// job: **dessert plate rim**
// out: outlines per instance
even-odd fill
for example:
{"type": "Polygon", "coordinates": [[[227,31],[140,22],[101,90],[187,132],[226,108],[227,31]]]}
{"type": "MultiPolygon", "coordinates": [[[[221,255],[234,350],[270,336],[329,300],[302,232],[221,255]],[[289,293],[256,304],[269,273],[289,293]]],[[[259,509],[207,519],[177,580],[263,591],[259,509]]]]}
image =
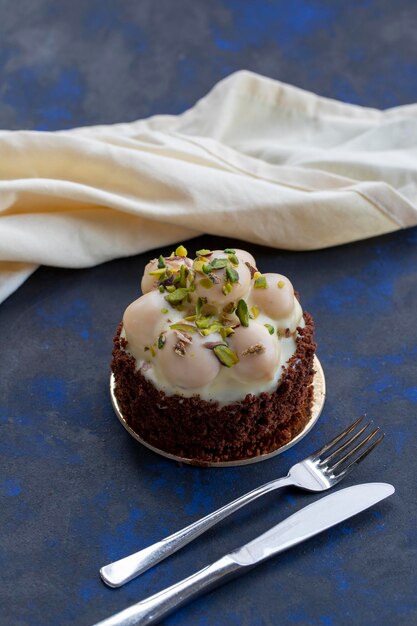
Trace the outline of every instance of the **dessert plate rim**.
{"type": "Polygon", "coordinates": [[[128,425],[121,411],[116,397],[114,392],[115,384],[114,374],[111,372],[110,381],[110,393],[112,405],[117,417],[123,426],[133,438],[149,449],[157,454],[174,461],[200,467],[232,467],[260,462],[271,458],[284,452],[295,445],[309,433],[318,420],[322,411],[324,405],[326,394],[326,383],[323,369],[319,360],[315,354],[313,364],[315,372],[313,380],[314,389],[313,394],[313,401],[311,417],[301,432],[296,435],[291,441],[277,448],[269,453],[232,461],[223,461],[215,462],[201,461],[177,456],[155,447],[142,438],[128,425]]]}

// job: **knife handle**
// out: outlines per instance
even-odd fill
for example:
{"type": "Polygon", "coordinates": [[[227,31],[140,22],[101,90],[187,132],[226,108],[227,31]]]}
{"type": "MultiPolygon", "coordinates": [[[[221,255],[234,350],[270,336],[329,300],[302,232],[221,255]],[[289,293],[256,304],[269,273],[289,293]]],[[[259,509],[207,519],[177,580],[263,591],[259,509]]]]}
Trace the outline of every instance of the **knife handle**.
{"type": "Polygon", "coordinates": [[[293,482],[288,476],[283,478],[273,480],[247,493],[195,522],[160,541],[137,552],[105,566],[100,569],[101,580],[111,587],[119,587],[136,577],[192,541],[217,523],[242,507],[268,492],[293,482]]]}
{"type": "Polygon", "coordinates": [[[192,599],[242,573],[248,567],[234,560],[232,555],[226,555],[222,558],[185,579],[161,591],[94,625],[95,626],[141,626],[156,622],[192,599]]]}

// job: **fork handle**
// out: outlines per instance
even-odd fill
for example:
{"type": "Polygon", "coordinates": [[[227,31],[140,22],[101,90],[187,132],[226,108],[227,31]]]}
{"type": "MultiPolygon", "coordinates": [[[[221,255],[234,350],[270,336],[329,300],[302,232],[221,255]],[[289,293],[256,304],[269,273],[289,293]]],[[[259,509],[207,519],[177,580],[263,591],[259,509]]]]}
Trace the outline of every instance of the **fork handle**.
{"type": "Polygon", "coordinates": [[[287,476],[267,483],[247,493],[188,526],[144,549],[100,568],[101,579],[110,587],[119,587],[147,570],[192,541],[220,521],[254,500],[267,493],[283,486],[293,484],[292,480],[287,476]]]}
{"type": "Polygon", "coordinates": [[[248,566],[240,564],[233,559],[233,554],[223,556],[217,561],[173,585],[94,625],[95,626],[142,626],[156,622],[192,599],[210,590],[247,570],[248,566]]]}

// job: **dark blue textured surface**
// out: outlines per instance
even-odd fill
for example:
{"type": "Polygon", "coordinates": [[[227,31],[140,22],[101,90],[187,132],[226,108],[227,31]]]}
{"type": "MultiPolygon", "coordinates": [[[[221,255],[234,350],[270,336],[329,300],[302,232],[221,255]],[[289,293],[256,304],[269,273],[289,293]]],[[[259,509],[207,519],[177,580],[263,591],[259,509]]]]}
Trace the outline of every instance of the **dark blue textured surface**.
{"type": "MultiPolygon", "coordinates": [[[[406,625],[417,623],[416,584],[413,569],[417,558],[416,495],[417,329],[417,229],[320,252],[290,253],[250,247],[262,269],[287,273],[301,293],[304,306],[316,319],[320,358],[326,373],[328,396],[323,416],[309,437],[280,457],[254,466],[217,470],[178,467],[142,448],[127,435],[114,416],[107,396],[111,339],[124,307],[136,296],[145,257],[118,260],[90,270],[76,271],[42,268],[0,308],[1,348],[0,456],[1,538],[0,624],[18,626],[87,625],[174,582],[261,532],[315,498],[290,489],[267,497],[233,517],[179,553],[121,590],[107,590],[98,577],[99,566],[151,543],[261,483],[280,475],[364,410],[384,428],[387,438],[346,483],[384,480],[395,484],[397,492],[390,500],[266,564],[188,606],[163,622],[168,626],[297,626],[406,625]]],[[[224,75],[243,67],[331,96],[370,106],[386,107],[417,100],[414,3],[363,0],[347,3],[320,0],[285,2],[218,0],[210,3],[190,1],[51,1],[0,3],[0,127],[55,129],[84,124],[124,121],[159,112],[179,112],[190,105],[224,75]]],[[[189,242],[189,248],[221,247],[224,242],[210,237],[189,242]]]]}

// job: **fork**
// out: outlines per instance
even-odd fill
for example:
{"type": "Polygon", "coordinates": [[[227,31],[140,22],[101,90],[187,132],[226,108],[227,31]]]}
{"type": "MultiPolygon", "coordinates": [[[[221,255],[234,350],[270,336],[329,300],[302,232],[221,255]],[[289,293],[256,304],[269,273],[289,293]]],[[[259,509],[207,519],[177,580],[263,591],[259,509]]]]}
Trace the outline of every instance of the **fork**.
{"type": "Polygon", "coordinates": [[[192,541],[214,525],[242,507],[263,495],[281,487],[291,485],[312,492],[325,491],[338,483],[352,471],[382,440],[384,436],[378,427],[368,432],[372,422],[362,425],[365,416],[361,416],[343,431],[318,450],[300,462],[291,467],[287,476],[273,480],[247,493],[181,530],[150,546],[101,568],[100,573],[102,580],[110,587],[119,587],[136,577],[192,541]]]}

